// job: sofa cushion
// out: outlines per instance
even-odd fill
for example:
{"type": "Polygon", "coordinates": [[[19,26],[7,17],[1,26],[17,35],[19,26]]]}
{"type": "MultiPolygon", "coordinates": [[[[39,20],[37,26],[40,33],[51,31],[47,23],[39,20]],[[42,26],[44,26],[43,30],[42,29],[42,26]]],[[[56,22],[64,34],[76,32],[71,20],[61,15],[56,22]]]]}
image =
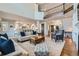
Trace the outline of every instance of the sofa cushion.
{"type": "Polygon", "coordinates": [[[5,55],[15,51],[15,48],[13,43],[12,40],[8,40],[4,41],[1,45],[0,43],[0,50],[2,53],[2,55],[5,55]]]}
{"type": "Polygon", "coordinates": [[[7,40],[8,39],[2,36],[0,38],[7,40]]]}
{"type": "Polygon", "coordinates": [[[36,35],[36,31],[33,31],[33,35],[36,35]]]}
{"type": "Polygon", "coordinates": [[[21,36],[26,36],[25,33],[26,32],[20,32],[21,36]]]}

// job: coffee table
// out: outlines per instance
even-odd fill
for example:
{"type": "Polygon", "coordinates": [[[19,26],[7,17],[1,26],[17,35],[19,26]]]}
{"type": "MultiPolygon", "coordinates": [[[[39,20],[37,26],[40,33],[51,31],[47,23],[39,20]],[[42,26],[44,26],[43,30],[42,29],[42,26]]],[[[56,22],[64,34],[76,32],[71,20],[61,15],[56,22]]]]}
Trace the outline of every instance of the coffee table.
{"type": "Polygon", "coordinates": [[[40,35],[34,37],[31,37],[30,43],[31,42],[35,44],[35,45],[39,43],[44,41],[45,39],[45,37],[40,35]]]}

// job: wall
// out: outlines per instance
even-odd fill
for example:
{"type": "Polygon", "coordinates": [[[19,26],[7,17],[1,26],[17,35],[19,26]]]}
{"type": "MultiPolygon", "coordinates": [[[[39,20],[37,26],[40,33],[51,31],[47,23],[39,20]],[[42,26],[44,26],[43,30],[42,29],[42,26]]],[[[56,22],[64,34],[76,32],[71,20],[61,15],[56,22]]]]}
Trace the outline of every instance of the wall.
{"type": "Polygon", "coordinates": [[[66,31],[72,31],[72,18],[70,16],[69,18],[67,17],[65,18],[61,18],[63,19],[58,18],[60,19],[51,20],[45,21],[49,24],[47,25],[56,25],[60,26],[60,29],[64,29],[66,31]]]}
{"type": "Polygon", "coordinates": [[[41,24],[44,24],[44,35],[47,36],[48,34],[48,26],[47,22],[40,22],[40,32],[41,30],[41,24]]]}
{"type": "Polygon", "coordinates": [[[77,12],[77,5],[78,4],[74,3],[74,7],[73,16],[73,22],[72,20],[73,26],[73,33],[72,34],[73,40],[76,44],[76,47],[78,51],[78,28],[76,26],[77,21],[78,23],[77,12]]]}
{"type": "Polygon", "coordinates": [[[36,26],[36,23],[34,22],[30,22],[26,21],[28,22],[24,21],[26,22],[22,21],[17,21],[5,19],[2,19],[2,23],[1,21],[2,25],[1,23],[2,27],[4,33],[5,31],[7,33],[9,37],[15,36],[15,33],[19,33],[22,29],[22,25],[23,26],[27,27],[26,30],[35,30],[36,26]],[[9,27],[12,26],[14,27],[9,27]],[[33,29],[33,27],[34,27],[34,28],[33,29]]]}
{"type": "MultiPolygon", "coordinates": [[[[14,28],[9,28],[10,27],[10,24],[13,24],[15,28],[16,27],[16,22],[21,23],[21,25],[19,27],[23,25],[24,26],[26,25],[28,26],[28,29],[31,29],[32,27],[31,27],[31,24],[32,26],[36,26],[36,21],[30,18],[27,18],[27,17],[22,17],[22,16],[19,16],[14,14],[11,14],[6,12],[0,12],[0,17],[3,23],[5,23],[5,25],[4,25],[7,29],[6,31],[8,33],[9,36],[14,36],[15,30],[14,28]],[[6,26],[5,25],[6,25],[6,26]]],[[[33,29],[35,29],[34,27],[33,29]]],[[[18,27],[17,27],[18,28],[18,27]]]]}
{"type": "Polygon", "coordinates": [[[63,29],[68,32],[72,32],[72,17],[70,17],[68,18],[61,19],[63,20],[63,29]]]}
{"type": "Polygon", "coordinates": [[[35,12],[34,4],[32,3],[0,3],[0,11],[2,11],[14,14],[26,17],[34,19],[34,10],[35,12]]]}
{"type": "Polygon", "coordinates": [[[43,20],[44,14],[44,12],[42,12],[38,11],[38,4],[34,4],[35,5],[35,9],[34,13],[35,11],[34,17],[35,15],[34,19],[40,21],[38,20],[43,20]]]}
{"type": "Polygon", "coordinates": [[[68,32],[72,32],[72,17],[68,17],[64,18],[61,18],[52,20],[52,19],[44,21],[46,22],[46,29],[45,27],[46,31],[45,29],[46,33],[47,35],[49,30],[50,30],[49,27],[51,25],[55,25],[60,26],[58,27],[62,30],[63,29],[68,32]]]}

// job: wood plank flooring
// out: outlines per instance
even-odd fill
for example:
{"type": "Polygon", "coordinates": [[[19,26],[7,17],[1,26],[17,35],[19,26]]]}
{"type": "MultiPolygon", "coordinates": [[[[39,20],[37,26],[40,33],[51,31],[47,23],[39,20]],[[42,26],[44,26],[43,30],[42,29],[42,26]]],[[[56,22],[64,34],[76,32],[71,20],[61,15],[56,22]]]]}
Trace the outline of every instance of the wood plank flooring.
{"type": "Polygon", "coordinates": [[[63,49],[61,53],[61,56],[77,56],[77,52],[76,49],[75,44],[71,38],[65,38],[65,44],[63,49]]]}

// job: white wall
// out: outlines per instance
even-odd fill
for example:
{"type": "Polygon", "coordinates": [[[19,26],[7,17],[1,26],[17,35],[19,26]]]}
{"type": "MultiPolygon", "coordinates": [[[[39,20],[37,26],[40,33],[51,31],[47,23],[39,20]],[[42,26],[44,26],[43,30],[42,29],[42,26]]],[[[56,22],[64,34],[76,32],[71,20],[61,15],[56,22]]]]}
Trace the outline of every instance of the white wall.
{"type": "MultiPolygon", "coordinates": [[[[47,22],[41,22],[40,25],[43,24],[44,24],[44,34],[45,36],[48,35],[48,26],[47,22]]],[[[41,30],[41,27],[40,28],[41,30]]]]}
{"type": "Polygon", "coordinates": [[[72,32],[72,18],[70,17],[68,18],[61,19],[63,20],[63,29],[68,32],[72,32]]]}
{"type": "Polygon", "coordinates": [[[35,11],[34,17],[35,15],[34,19],[37,20],[43,20],[44,14],[44,12],[42,12],[38,11],[38,4],[33,4],[35,5],[35,9],[34,13],[35,11]]]}
{"type": "Polygon", "coordinates": [[[74,7],[73,16],[73,22],[72,20],[73,26],[73,33],[72,34],[73,40],[76,44],[76,48],[78,49],[78,28],[76,26],[77,21],[78,23],[77,12],[77,5],[78,4],[74,3],[74,7]]]}
{"type": "Polygon", "coordinates": [[[3,11],[11,13],[22,16],[30,18],[33,18],[34,20],[34,10],[35,12],[34,4],[32,3],[24,3],[26,4],[22,3],[0,3],[0,11],[3,11]]]}
{"type": "Polygon", "coordinates": [[[65,31],[72,32],[72,18],[70,16],[69,18],[65,18],[52,20],[53,19],[45,21],[46,23],[46,29],[45,27],[46,31],[45,29],[46,33],[44,34],[48,34],[49,29],[49,25],[58,25],[61,30],[64,29],[65,31]]]}

